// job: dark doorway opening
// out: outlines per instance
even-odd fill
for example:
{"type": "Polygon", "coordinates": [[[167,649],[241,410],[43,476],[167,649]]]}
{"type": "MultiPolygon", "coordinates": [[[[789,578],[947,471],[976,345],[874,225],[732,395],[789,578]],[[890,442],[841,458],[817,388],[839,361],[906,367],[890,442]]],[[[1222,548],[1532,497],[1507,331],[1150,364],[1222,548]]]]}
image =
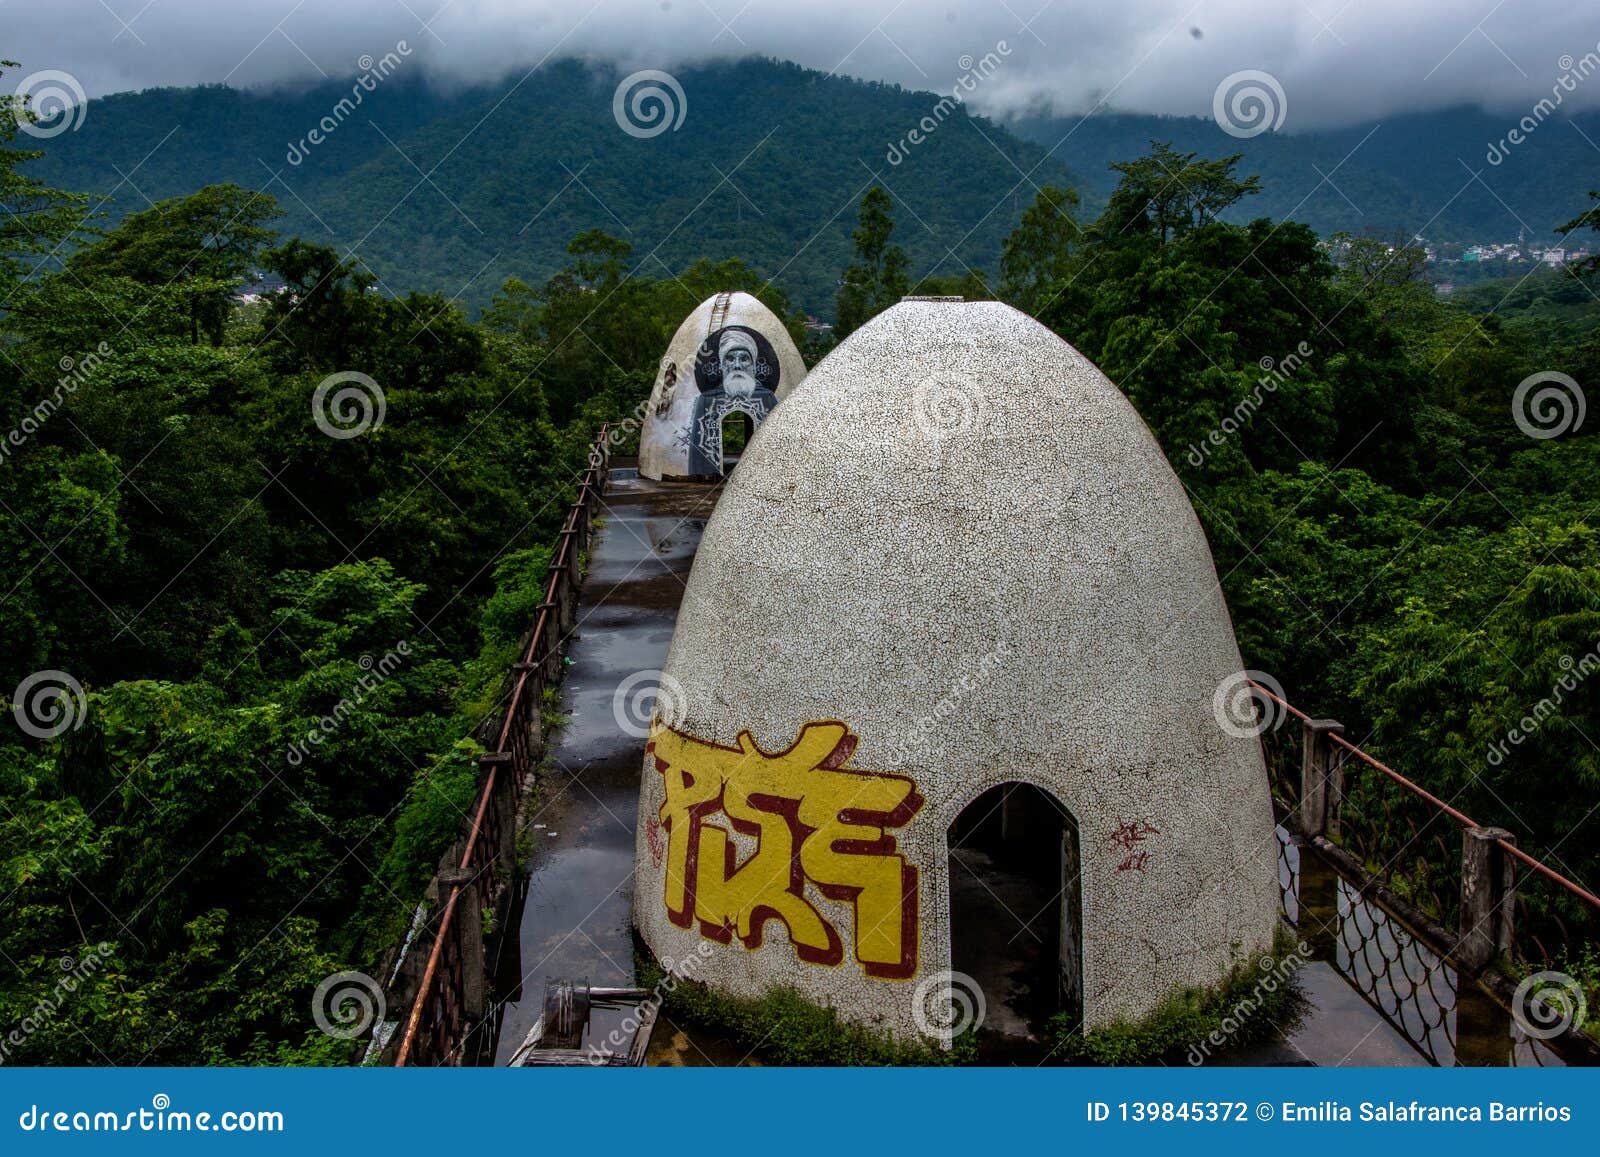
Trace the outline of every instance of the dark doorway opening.
{"type": "Polygon", "coordinates": [[[722,469],[724,474],[728,473],[739,461],[750,438],[753,433],[754,425],[752,417],[746,413],[735,411],[724,416],[722,427],[722,469]]]}
{"type": "Polygon", "coordinates": [[[1048,1020],[1061,1011],[1075,1029],[1082,1021],[1082,928],[1079,842],[1076,820],[1052,795],[1028,784],[1006,783],[984,792],[961,812],[948,831],[952,969],[970,975],[983,990],[987,1012],[979,1036],[980,1052],[992,1060],[1026,1056],[1043,1038],[1048,1020]]]}

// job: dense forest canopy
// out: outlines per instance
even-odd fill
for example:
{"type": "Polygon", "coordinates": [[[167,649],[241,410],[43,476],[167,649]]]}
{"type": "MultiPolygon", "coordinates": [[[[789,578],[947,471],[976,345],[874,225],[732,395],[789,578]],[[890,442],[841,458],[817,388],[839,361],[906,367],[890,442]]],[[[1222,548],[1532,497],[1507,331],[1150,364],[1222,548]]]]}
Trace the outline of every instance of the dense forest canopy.
{"type": "MultiPolygon", "coordinates": [[[[765,221],[731,222],[670,254],[559,214],[529,230],[554,270],[504,277],[476,323],[446,294],[396,291],[362,261],[312,231],[288,232],[286,199],[239,184],[202,182],[121,217],[96,220],[91,200],[46,181],[39,151],[0,116],[0,413],[9,430],[0,464],[0,555],[9,561],[0,602],[0,682],[29,726],[0,728],[0,1022],[22,1023],[48,999],[62,960],[103,959],[71,1003],[38,1021],[8,1063],[340,1063],[351,1053],[309,1022],[309,993],[329,973],[370,967],[403,928],[474,792],[474,739],[541,591],[553,537],[599,422],[635,415],[673,330],[695,303],[719,289],[758,292],[817,358],[828,348],[754,261],[784,237],[765,221]],[[299,741],[337,709],[341,725],[314,745],[299,741]],[[262,276],[282,291],[245,294],[262,276]]],[[[921,260],[896,198],[867,178],[771,157],[755,167],[773,193],[813,180],[847,207],[845,249],[824,248],[843,334],[908,292],[998,296],[1035,315],[1098,364],[1138,407],[1181,477],[1208,532],[1247,665],[1451,802],[1592,885],[1600,875],[1600,836],[1583,822],[1600,788],[1600,680],[1572,678],[1600,648],[1597,427],[1518,391],[1535,374],[1600,382],[1600,307],[1591,269],[1440,300],[1410,246],[1348,236],[1323,242],[1306,224],[1250,216],[1260,183],[1239,157],[1157,140],[1119,158],[1092,199],[1059,171],[1038,184],[1005,232],[979,233],[956,269],[921,260]],[[1507,730],[1556,697],[1520,742],[1505,746],[1507,730]]],[[[1547,226],[1584,236],[1600,223],[1592,195],[1573,185],[1547,226]]],[[[839,95],[810,110],[831,131],[850,131],[860,105],[839,95]]],[[[469,277],[479,264],[444,246],[438,268],[469,277]]],[[[509,191],[519,174],[499,157],[482,168],[509,191]]],[[[236,94],[162,96],[163,101],[237,102],[236,94]]],[[[387,179],[365,184],[375,202],[399,196],[387,179]]],[[[737,73],[781,91],[793,76],[737,73]]],[[[776,198],[772,216],[814,210],[776,198]]],[[[1545,918],[1578,918],[1547,896],[1545,918]]]]}

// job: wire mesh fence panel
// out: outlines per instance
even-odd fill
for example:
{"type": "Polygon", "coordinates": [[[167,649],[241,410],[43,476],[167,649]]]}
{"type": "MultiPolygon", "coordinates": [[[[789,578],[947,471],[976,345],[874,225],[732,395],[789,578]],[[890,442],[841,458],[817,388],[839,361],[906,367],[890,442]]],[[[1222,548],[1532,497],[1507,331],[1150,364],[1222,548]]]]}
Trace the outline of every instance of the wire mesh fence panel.
{"type": "Polygon", "coordinates": [[[1460,909],[1461,879],[1461,829],[1451,818],[1403,787],[1377,774],[1352,775],[1353,761],[1346,761],[1347,786],[1338,842],[1403,898],[1446,927],[1455,927],[1460,909]]]}

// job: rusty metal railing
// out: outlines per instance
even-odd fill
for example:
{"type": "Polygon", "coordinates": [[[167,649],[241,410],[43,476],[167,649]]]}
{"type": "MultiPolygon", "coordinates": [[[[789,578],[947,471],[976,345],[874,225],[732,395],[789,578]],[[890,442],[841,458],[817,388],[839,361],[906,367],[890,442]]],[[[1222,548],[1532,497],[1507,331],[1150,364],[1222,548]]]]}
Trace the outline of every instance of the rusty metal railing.
{"type": "Polygon", "coordinates": [[[485,771],[456,868],[438,876],[443,899],[424,970],[399,1038],[393,1065],[450,1063],[458,1059],[469,1036],[482,1031],[488,1009],[480,909],[497,862],[511,874],[515,868],[515,826],[524,784],[542,750],[541,702],[545,688],[558,680],[561,662],[561,633],[575,621],[580,557],[589,535],[604,482],[610,439],[606,422],[591,449],[578,496],[569,509],[550,568],[545,593],[512,674],[511,687],[494,748],[479,760],[485,771]]]}
{"type": "MultiPolygon", "coordinates": [[[[1491,845],[1498,856],[1511,859],[1573,896],[1600,918],[1600,898],[1517,846],[1513,835],[1498,828],[1485,828],[1468,815],[1374,757],[1344,737],[1338,724],[1313,718],[1261,683],[1250,681],[1255,690],[1301,722],[1304,735],[1301,800],[1301,814],[1311,816],[1309,835],[1335,837],[1339,832],[1339,809],[1344,797],[1342,764],[1350,756],[1376,771],[1437,814],[1448,817],[1483,845],[1491,845]],[[1330,753],[1335,748],[1343,754],[1334,759],[1330,753]]],[[[1486,906],[1495,914],[1487,916],[1481,904],[1478,914],[1457,913],[1464,935],[1479,933],[1479,925],[1499,923],[1499,912],[1515,905],[1513,873],[1501,870],[1490,884],[1491,896],[1486,906]]],[[[1509,950],[1509,919],[1501,931],[1487,931],[1476,955],[1483,956],[1493,948],[1509,950]]],[[[1440,903],[1433,915],[1444,920],[1451,905],[1440,903]]],[[[1413,823],[1413,840],[1423,834],[1413,823]]],[[[1473,841],[1468,839],[1463,848],[1470,849],[1473,841]]]]}

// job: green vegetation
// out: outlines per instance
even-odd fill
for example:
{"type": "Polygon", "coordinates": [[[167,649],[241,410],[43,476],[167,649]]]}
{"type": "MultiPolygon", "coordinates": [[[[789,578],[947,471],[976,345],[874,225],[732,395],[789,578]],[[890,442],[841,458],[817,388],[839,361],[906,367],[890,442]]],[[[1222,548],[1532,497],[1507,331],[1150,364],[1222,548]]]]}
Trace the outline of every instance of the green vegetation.
{"type": "Polygon", "coordinates": [[[1208,989],[1192,988],[1173,993],[1159,1009],[1137,1022],[1124,1021],[1085,1034],[1076,1032],[1063,1014],[1053,1018],[1049,1032],[1049,1063],[1068,1065],[1136,1065],[1201,1063],[1219,1054],[1267,1042],[1294,1028],[1306,1008],[1294,975],[1302,960],[1287,934],[1281,934],[1273,954],[1237,964],[1219,985],[1208,989]]]}
{"type": "Polygon", "coordinates": [[[774,988],[758,999],[730,996],[688,979],[667,985],[660,965],[641,953],[635,960],[642,987],[663,993],[662,1013],[680,1026],[703,1029],[750,1051],[766,1064],[797,1066],[949,1065],[971,1062],[976,1048],[970,1035],[960,1037],[950,1051],[929,1044],[890,1037],[841,1019],[836,1010],[813,1003],[791,987],[774,988]]]}

